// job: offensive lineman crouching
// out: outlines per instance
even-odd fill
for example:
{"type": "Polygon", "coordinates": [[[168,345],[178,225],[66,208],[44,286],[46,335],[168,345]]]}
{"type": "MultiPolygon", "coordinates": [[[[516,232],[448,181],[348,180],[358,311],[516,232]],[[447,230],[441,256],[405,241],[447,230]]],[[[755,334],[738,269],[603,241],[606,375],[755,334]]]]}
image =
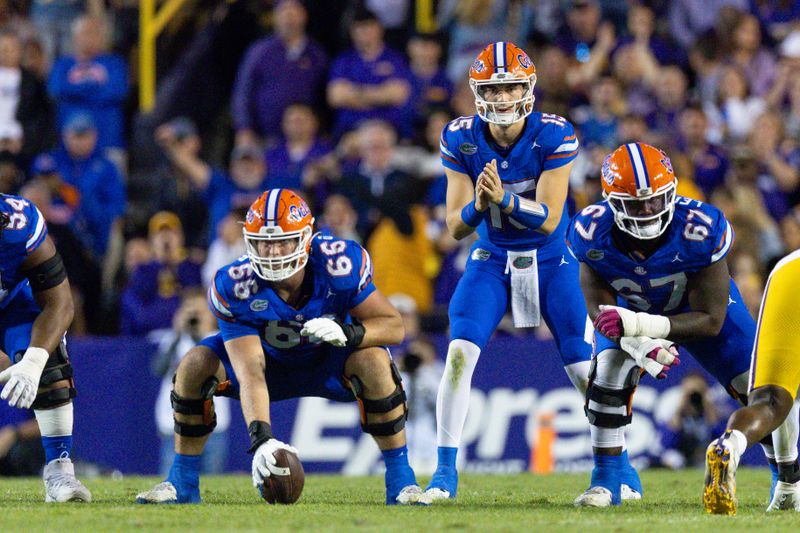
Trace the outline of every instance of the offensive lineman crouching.
{"type": "Polygon", "coordinates": [[[251,440],[253,484],[261,490],[276,461],[273,454],[280,449],[296,450],[274,438],[270,426],[270,401],[315,395],[337,401],[359,401],[363,430],[373,435],[385,459],[386,504],[427,504],[431,499],[420,490],[408,461],[405,437],[406,403],[402,383],[385,345],[397,344],[404,338],[401,316],[372,284],[372,268],[368,253],[355,242],[312,235],[313,218],[305,202],[289,189],[270,189],[251,205],[243,231],[248,255],[218,270],[209,293],[209,305],[218,318],[220,333],[203,340],[188,353],[178,366],[172,398],[175,415],[175,443],[176,457],[166,480],[136,497],[139,503],[199,503],[199,460],[206,441],[215,425],[213,394],[238,395],[251,440]]]}
{"type": "Polygon", "coordinates": [[[0,396],[13,407],[33,409],[41,432],[46,462],[43,472],[46,502],[91,501],[91,494],[75,477],[71,459],[73,412],[72,400],[76,393],[72,377],[73,373],[63,338],[73,318],[73,303],[64,265],[50,237],[42,213],[29,201],[18,196],[0,195],[0,271],[2,278],[0,285],[0,371],[0,383],[5,383],[0,396]]]}

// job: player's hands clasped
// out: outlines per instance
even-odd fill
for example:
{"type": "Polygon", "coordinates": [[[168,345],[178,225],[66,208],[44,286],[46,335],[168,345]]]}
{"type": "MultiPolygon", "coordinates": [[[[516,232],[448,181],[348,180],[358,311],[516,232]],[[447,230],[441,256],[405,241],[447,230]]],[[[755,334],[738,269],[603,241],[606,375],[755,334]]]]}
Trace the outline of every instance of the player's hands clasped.
{"type": "Polygon", "coordinates": [[[620,341],[621,348],[631,356],[641,368],[656,379],[666,379],[669,369],[680,364],[677,344],[664,339],[654,339],[643,336],[638,337],[622,337],[620,341]]]}
{"type": "Polygon", "coordinates": [[[303,336],[307,336],[312,343],[326,342],[338,347],[344,347],[347,342],[347,337],[341,326],[335,320],[328,318],[316,318],[305,322],[300,333],[303,336]]]}
{"type": "Polygon", "coordinates": [[[0,395],[0,399],[7,400],[10,406],[26,409],[31,407],[37,395],[41,375],[49,356],[46,350],[32,347],[27,350],[22,360],[0,373],[0,383],[6,383],[0,395]]]}
{"type": "Polygon", "coordinates": [[[502,201],[505,194],[497,167],[496,158],[489,163],[487,163],[476,181],[476,209],[478,209],[477,202],[478,193],[483,194],[486,199],[491,203],[498,204],[502,201]]]}
{"type": "Polygon", "coordinates": [[[280,449],[284,449],[296,455],[299,455],[295,448],[276,439],[272,438],[259,446],[254,455],[252,463],[252,475],[253,485],[256,487],[264,483],[264,480],[272,475],[281,476],[286,476],[290,475],[290,469],[287,467],[278,467],[274,453],[280,449]]]}

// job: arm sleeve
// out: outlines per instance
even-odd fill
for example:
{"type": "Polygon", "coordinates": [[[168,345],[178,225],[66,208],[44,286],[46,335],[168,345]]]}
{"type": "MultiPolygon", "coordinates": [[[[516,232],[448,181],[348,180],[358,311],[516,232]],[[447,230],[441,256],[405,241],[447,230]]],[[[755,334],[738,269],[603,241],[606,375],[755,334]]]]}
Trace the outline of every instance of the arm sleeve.
{"type": "Polygon", "coordinates": [[[24,209],[24,213],[28,220],[26,228],[27,232],[26,239],[26,253],[30,254],[36,250],[44,241],[48,233],[47,226],[43,215],[32,202],[28,202],[28,206],[24,209]]]}
{"type": "Polygon", "coordinates": [[[732,227],[722,213],[720,213],[713,227],[709,264],[715,263],[722,259],[727,255],[731,248],[735,237],[734,232],[732,227]]]}
{"type": "Polygon", "coordinates": [[[208,291],[208,304],[210,309],[217,319],[219,329],[225,341],[245,336],[252,335],[260,336],[258,330],[255,326],[242,321],[236,316],[232,304],[233,300],[227,288],[232,281],[223,269],[217,272],[211,286],[208,291]]]}
{"type": "Polygon", "coordinates": [[[454,132],[449,129],[452,122],[447,124],[442,132],[440,139],[440,153],[442,165],[446,168],[466,174],[468,172],[460,157],[460,153],[458,149],[458,139],[454,132]]]}
{"type": "Polygon", "coordinates": [[[562,117],[555,115],[542,114],[542,120],[546,125],[543,131],[544,135],[540,134],[543,159],[543,171],[553,170],[561,167],[571,162],[576,158],[578,153],[579,143],[572,124],[562,117]]]}

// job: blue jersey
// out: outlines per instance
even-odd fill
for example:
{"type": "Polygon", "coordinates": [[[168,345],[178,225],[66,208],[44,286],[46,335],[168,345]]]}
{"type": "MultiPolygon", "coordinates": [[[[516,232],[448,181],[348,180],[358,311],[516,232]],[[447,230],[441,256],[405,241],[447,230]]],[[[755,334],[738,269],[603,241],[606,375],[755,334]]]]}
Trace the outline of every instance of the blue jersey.
{"type": "Polygon", "coordinates": [[[375,290],[371,260],[365,249],[355,242],[326,236],[316,236],[312,241],[305,275],[312,277],[313,289],[312,296],[301,308],[294,308],[281,299],[266,281],[255,274],[246,255],[217,271],[208,295],[210,309],[217,317],[222,338],[226,341],[248,335],[257,335],[267,356],[287,362],[300,362],[313,356],[320,345],[300,336],[303,323],[314,318],[324,317],[348,320],[350,309],[359,305],[375,290]]]}
{"type": "MultiPolygon", "coordinates": [[[[535,200],[537,183],[543,172],[564,166],[576,158],[579,144],[572,125],[562,117],[550,114],[533,113],[526,118],[525,128],[521,136],[509,150],[502,150],[489,140],[488,124],[477,116],[456,118],[443,129],[440,146],[442,163],[447,168],[468,175],[474,184],[486,164],[496,159],[499,173],[504,189],[522,197],[535,200]]],[[[567,210],[563,210],[559,227],[550,235],[529,229],[501,211],[497,205],[491,204],[477,230],[480,238],[504,249],[519,250],[528,250],[541,247],[553,241],[562,241],[568,221],[567,210]]]]}
{"type": "Polygon", "coordinates": [[[699,271],[724,258],[730,249],[734,237],[732,228],[720,210],[709,204],[678,195],[672,221],[666,232],[666,237],[660,248],[647,259],[638,260],[619,250],[612,240],[612,230],[615,226],[614,216],[607,202],[596,203],[585,208],[573,218],[568,231],[567,239],[577,259],[590,267],[617,292],[619,304],[624,307],[653,314],[669,315],[688,311],[687,276],[699,271]]]}
{"type": "Polygon", "coordinates": [[[47,234],[47,228],[43,216],[33,203],[23,197],[8,195],[0,195],[0,212],[4,213],[9,219],[5,227],[0,230],[0,309],[5,309],[18,293],[30,284],[19,268],[28,255],[37,249],[44,241],[47,234]]]}

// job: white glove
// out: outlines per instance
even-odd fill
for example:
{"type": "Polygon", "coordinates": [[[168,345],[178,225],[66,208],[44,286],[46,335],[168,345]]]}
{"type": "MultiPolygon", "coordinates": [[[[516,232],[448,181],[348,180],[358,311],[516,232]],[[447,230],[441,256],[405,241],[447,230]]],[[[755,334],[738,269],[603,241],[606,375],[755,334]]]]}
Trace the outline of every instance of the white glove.
{"type": "Polygon", "coordinates": [[[0,394],[0,399],[7,400],[10,406],[26,409],[31,407],[37,396],[40,378],[49,356],[48,352],[44,349],[36,347],[29,347],[20,361],[0,373],[0,383],[7,382],[0,394]]]}
{"type": "Polygon", "coordinates": [[[326,342],[338,347],[344,347],[347,342],[347,338],[341,326],[332,319],[328,318],[315,318],[304,323],[303,328],[300,333],[303,336],[308,336],[311,343],[326,342]]]}
{"type": "Polygon", "coordinates": [[[654,315],[642,312],[635,312],[622,307],[607,305],[600,305],[599,308],[601,312],[594,321],[594,326],[597,331],[610,338],[644,336],[659,339],[666,338],[669,334],[671,326],[668,316],[654,315]]]}
{"type": "Polygon", "coordinates": [[[620,345],[624,351],[628,353],[636,362],[638,366],[645,370],[650,375],[657,379],[663,379],[667,377],[667,373],[672,367],[681,363],[678,357],[678,349],[676,344],[664,339],[654,339],[643,336],[638,337],[622,337],[620,340],[620,345]]]}
{"type": "Polygon", "coordinates": [[[288,476],[291,470],[287,467],[280,467],[276,466],[276,459],[273,454],[280,449],[284,449],[298,455],[297,449],[273,438],[259,445],[255,452],[252,463],[252,475],[253,485],[257,487],[265,482],[263,481],[271,475],[282,476],[288,476]]]}

